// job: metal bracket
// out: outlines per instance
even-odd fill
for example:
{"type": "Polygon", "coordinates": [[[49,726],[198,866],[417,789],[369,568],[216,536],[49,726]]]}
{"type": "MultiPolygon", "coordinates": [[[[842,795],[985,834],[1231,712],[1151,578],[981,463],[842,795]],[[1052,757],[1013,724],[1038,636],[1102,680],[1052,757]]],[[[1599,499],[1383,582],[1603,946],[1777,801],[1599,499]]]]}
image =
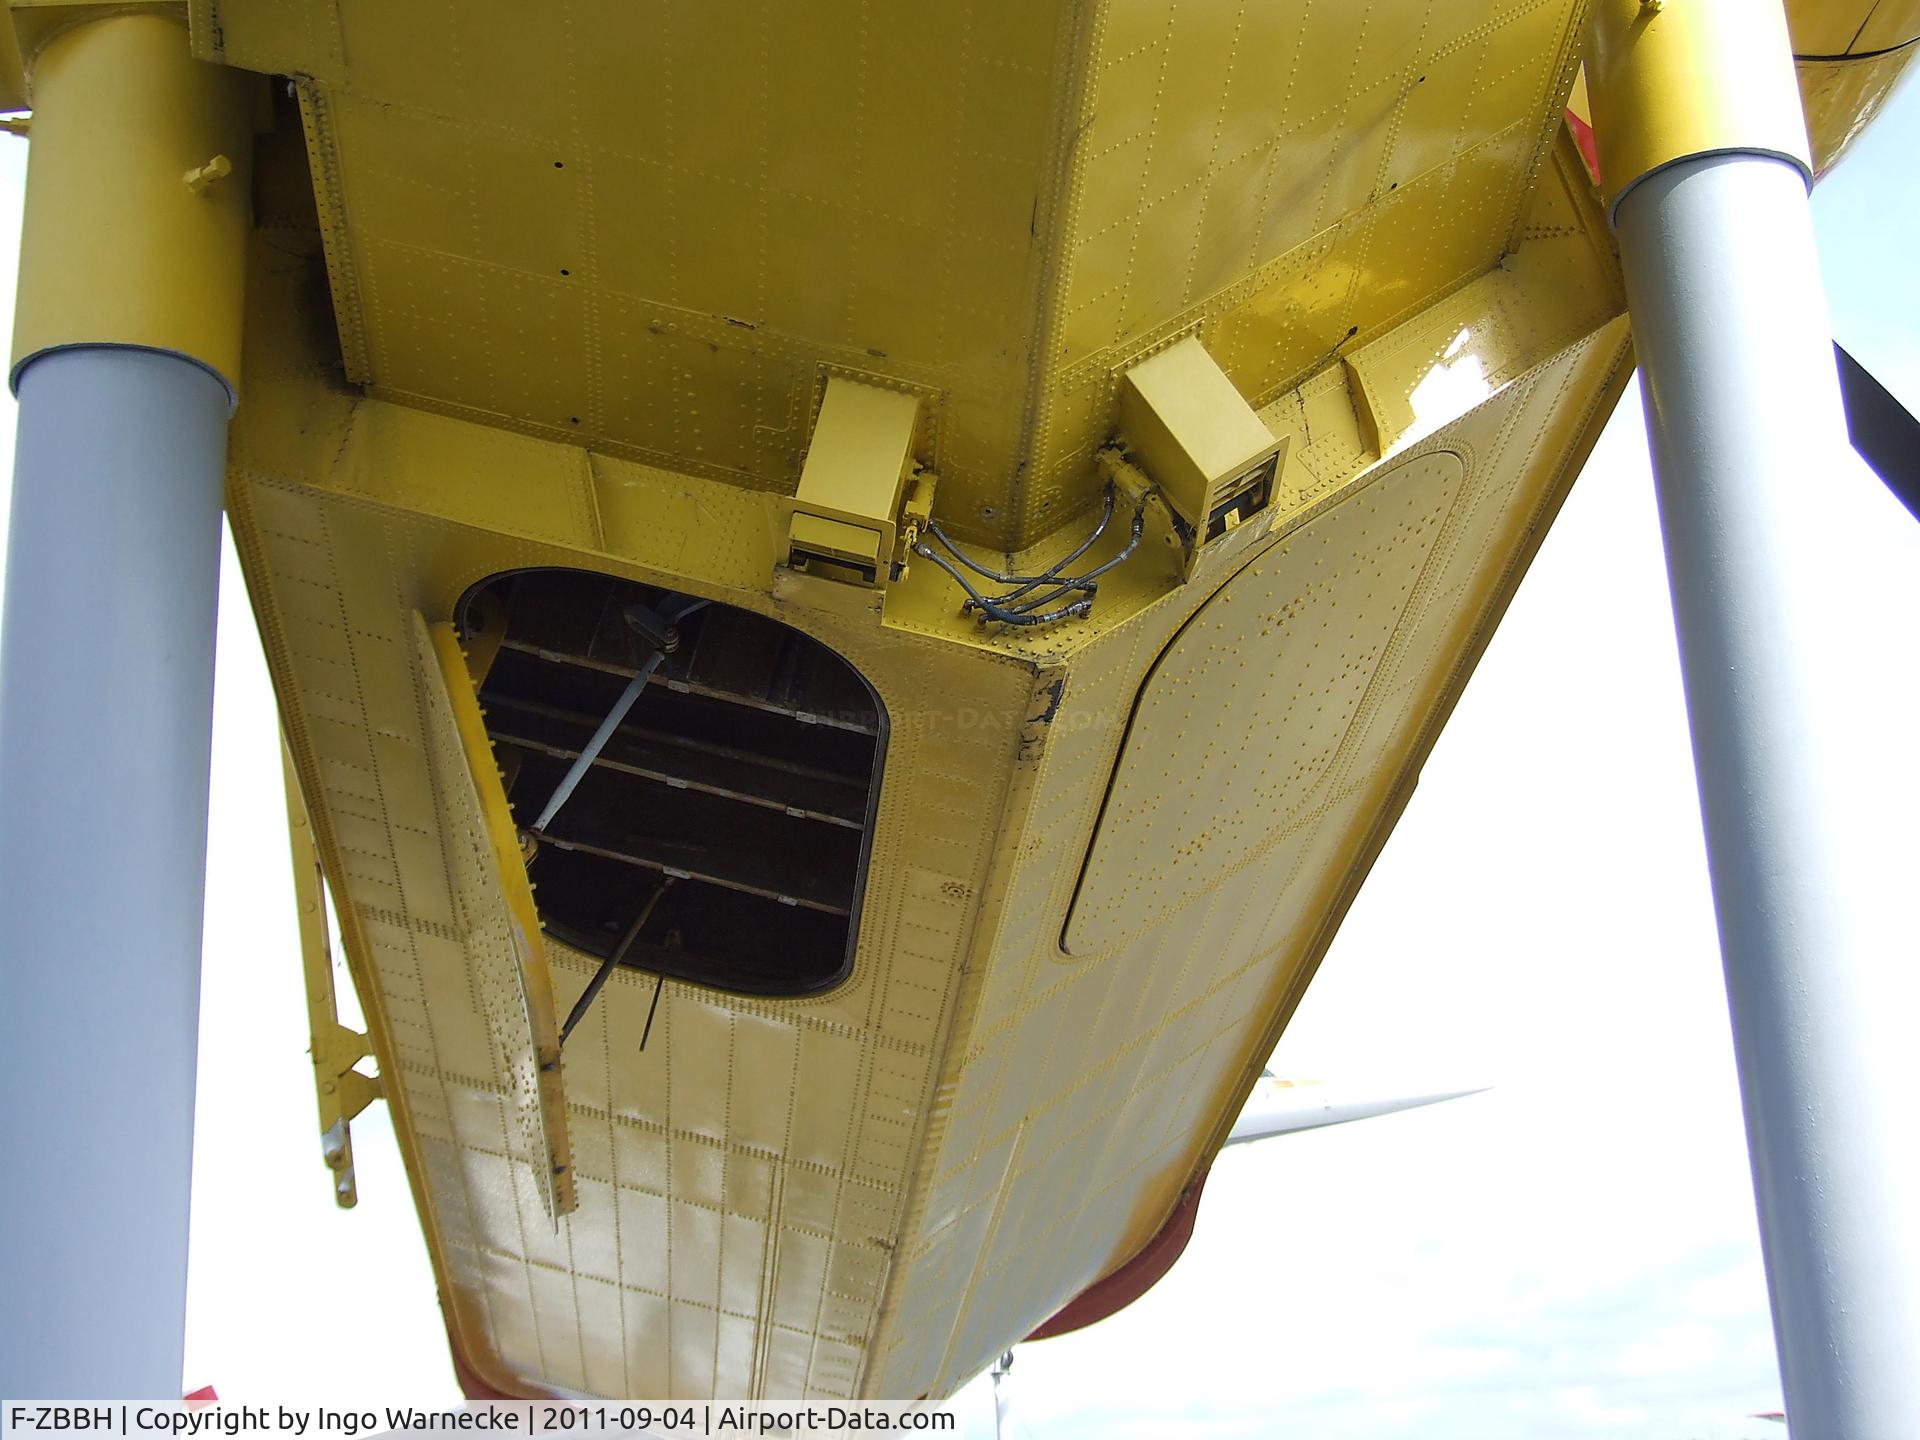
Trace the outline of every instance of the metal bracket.
{"type": "Polygon", "coordinates": [[[384,1098],[381,1079],[358,1072],[357,1063],[373,1054],[369,1036],[344,1025],[339,1021],[324,903],[323,874],[298,776],[283,737],[282,752],[292,859],[323,1159],[334,1176],[334,1197],[340,1208],[351,1208],[358,1202],[349,1122],[376,1099],[384,1098]]]}

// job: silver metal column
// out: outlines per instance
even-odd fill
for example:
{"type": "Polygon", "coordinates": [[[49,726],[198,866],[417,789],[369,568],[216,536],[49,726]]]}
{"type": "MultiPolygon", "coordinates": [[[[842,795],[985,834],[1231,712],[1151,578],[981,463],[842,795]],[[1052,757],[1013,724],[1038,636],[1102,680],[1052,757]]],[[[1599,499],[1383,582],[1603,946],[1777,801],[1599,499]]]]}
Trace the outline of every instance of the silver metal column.
{"type": "Polygon", "coordinates": [[[0,658],[0,1242],[0,1397],[178,1399],[181,1383],[221,495],[230,393],[220,376],[180,355],[111,345],[52,350],[29,361],[19,379],[19,422],[0,658]]]}
{"type": "MultiPolygon", "coordinates": [[[[1869,768],[1860,764],[1857,704],[1873,688],[1833,663],[1836,545],[1817,522],[1850,461],[1803,175],[1797,166],[1761,153],[1721,153],[1678,160],[1632,183],[1615,212],[1643,386],[1760,1221],[1790,1422],[1796,1440],[1910,1436],[1920,1424],[1920,1177],[1914,1095],[1896,1084],[1884,981],[1920,960],[1909,897],[1886,885],[1869,768]]],[[[1893,833],[1911,834],[1910,813],[1893,833]]]]}
{"type": "Polygon", "coordinates": [[[35,105],[10,372],[20,417],[0,665],[0,1335],[0,1397],[179,1399],[181,1388],[219,528],[227,422],[238,394],[256,79],[194,59],[184,18],[170,7],[98,7],[22,35],[35,105]]]}

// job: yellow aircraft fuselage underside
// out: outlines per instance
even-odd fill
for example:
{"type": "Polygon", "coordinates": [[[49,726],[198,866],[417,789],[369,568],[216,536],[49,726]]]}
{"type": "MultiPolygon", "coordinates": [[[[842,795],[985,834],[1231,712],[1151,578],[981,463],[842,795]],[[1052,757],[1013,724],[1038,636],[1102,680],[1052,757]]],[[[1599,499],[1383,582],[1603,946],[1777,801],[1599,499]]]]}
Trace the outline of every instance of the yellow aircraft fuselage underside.
{"type": "MultiPolygon", "coordinates": [[[[1217,1147],[1410,788],[1425,751],[1625,379],[1629,350],[1612,261],[1577,159],[1567,146],[1549,156],[1518,250],[1404,323],[1325,361],[1260,409],[1297,447],[1280,494],[1188,583],[1158,510],[1137,556],[1105,579],[1092,617],[1023,635],[991,634],[959,614],[954,585],[924,562],[860,605],[819,608],[771,593],[782,536],[778,494],[357,393],[318,372],[297,340],[323,327],[310,259],[258,245],[245,403],[235,425],[230,509],[363,995],[461,1352],[498,1389],[650,1395],[907,1396],[950,1391],[1143,1244],[1217,1147]],[[769,614],[825,640],[872,682],[890,723],[851,979],[817,999],[756,1000],[668,980],[646,1050],[635,1048],[655,989],[652,976],[618,971],[565,1050],[566,1115],[579,1208],[551,1228],[470,970],[431,755],[413,617],[443,618],[478,580],[541,565],[589,568],[769,614]],[[1146,826],[1109,796],[1186,807],[1146,826]]],[[[598,962],[549,940],[559,1010],[573,1003],[598,962]]],[[[1072,531],[1019,558],[1064,550],[1072,531]]]]}
{"type": "MultiPolygon", "coordinates": [[[[1146,1244],[1217,1149],[1415,781],[1419,767],[1625,381],[1631,359],[1616,259],[1590,176],[1561,124],[1585,21],[1580,0],[1386,0],[1365,4],[1022,0],[986,5],[474,3],[428,11],[383,0],[192,0],[196,54],[293,81],[255,155],[240,405],[231,434],[229,509],[307,804],[460,1356],[501,1392],[833,1397],[946,1394],[1146,1244]],[[490,577],[546,568],[585,570],[773,618],[822,642],[867,680],[885,717],[849,975],[818,995],[762,998],[673,978],[643,973],[619,968],[555,1062],[549,1034],[599,966],[581,949],[525,934],[526,890],[447,625],[490,577]],[[1270,503],[1197,549],[1154,504],[1139,549],[1103,578],[1091,615],[1022,631],[974,623],[949,577],[918,558],[889,575],[880,523],[865,578],[794,574],[789,538],[850,521],[793,507],[823,390],[849,380],[917,397],[912,458],[931,481],[933,518],[994,566],[1031,571],[1069,549],[1093,522],[1127,368],[1195,335],[1282,447],[1270,503]]],[[[1824,84],[1828,154],[1891,79],[1880,50],[1824,84]]],[[[1122,522],[1086,558],[1119,554],[1122,522]]]]}

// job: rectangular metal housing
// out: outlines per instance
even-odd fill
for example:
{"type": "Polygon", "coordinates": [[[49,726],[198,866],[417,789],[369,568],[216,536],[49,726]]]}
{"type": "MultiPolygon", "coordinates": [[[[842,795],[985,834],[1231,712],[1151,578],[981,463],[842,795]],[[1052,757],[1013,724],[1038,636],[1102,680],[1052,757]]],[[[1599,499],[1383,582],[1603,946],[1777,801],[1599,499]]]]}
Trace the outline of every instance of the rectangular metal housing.
{"type": "Polygon", "coordinates": [[[1189,336],[1124,372],[1121,397],[1121,430],[1127,444],[1173,508],[1204,543],[1247,492],[1258,492],[1248,512],[1262,508],[1270,496],[1280,444],[1196,336],[1189,336]]]}

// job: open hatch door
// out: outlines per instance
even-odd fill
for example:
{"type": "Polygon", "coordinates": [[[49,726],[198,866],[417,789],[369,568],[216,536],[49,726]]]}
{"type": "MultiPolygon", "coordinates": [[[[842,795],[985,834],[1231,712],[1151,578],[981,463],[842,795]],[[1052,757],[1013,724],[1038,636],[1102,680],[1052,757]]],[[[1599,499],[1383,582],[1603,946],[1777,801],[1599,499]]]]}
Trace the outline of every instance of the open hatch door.
{"type": "Polygon", "coordinates": [[[577,1206],[568,1136],[556,1012],[544,941],[515,826],[458,636],[450,624],[429,624],[416,613],[415,630],[421,663],[428,755],[444,818],[448,862],[465,944],[474,966],[474,979],[512,1114],[507,1137],[513,1161],[530,1166],[544,1205],[554,1222],[577,1206]]]}

